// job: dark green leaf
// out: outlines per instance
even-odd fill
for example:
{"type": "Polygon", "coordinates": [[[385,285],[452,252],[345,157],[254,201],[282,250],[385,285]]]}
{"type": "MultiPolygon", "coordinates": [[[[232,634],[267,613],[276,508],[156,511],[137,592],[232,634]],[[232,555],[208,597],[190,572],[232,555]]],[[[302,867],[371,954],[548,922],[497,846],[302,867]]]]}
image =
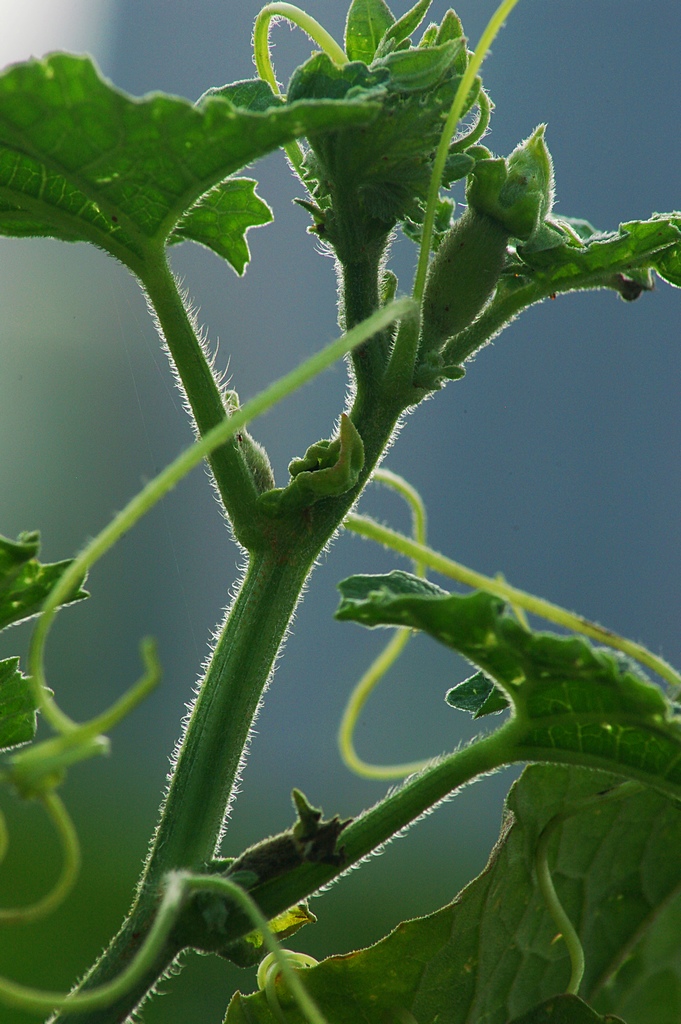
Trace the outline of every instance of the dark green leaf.
{"type": "Polygon", "coordinates": [[[496,686],[493,680],[483,672],[479,671],[446,693],[445,700],[452,707],[469,712],[476,719],[492,713],[497,713],[509,708],[509,701],[505,696],[496,686]]]}
{"type": "Polygon", "coordinates": [[[32,740],[36,731],[36,720],[35,705],[27,678],[18,670],[19,658],[11,658],[0,662],[0,749],[5,749],[32,740]]]}
{"type": "MultiPolygon", "coordinates": [[[[535,860],[538,837],[551,819],[591,797],[591,803],[559,826],[549,849],[550,866],[558,894],[580,933],[586,956],[586,972],[580,996],[593,1005],[595,994],[681,883],[679,857],[669,855],[681,844],[681,811],[663,796],[647,791],[613,800],[607,795],[616,780],[609,774],[570,767],[531,766],[509,792],[500,839],[485,870],[450,905],[429,916],[400,924],[391,934],[369,949],[329,959],[304,973],[304,985],[333,1024],[379,1024],[405,1019],[405,1010],[420,1022],[442,1021],[448,1024],[518,1024],[522,1023],[616,1024],[587,1013],[581,1001],[563,996],[570,973],[569,958],[536,884],[535,860]],[[573,1016],[541,1017],[539,1003],[550,1000],[559,1011],[574,1011],[573,1016]]],[[[264,992],[245,997],[237,995],[230,1006],[226,1024],[271,1024],[272,1018],[264,992]]],[[[301,1017],[282,983],[277,992],[289,1024],[301,1024],[301,1017]]]]}
{"type": "Polygon", "coordinates": [[[350,61],[359,61],[370,64],[374,57],[379,42],[385,33],[393,24],[395,20],[384,0],[353,0],[348,12],[345,33],[345,50],[350,61]]]}
{"type": "Polygon", "coordinates": [[[339,585],[343,597],[336,617],[369,625],[400,625],[423,630],[463,655],[495,680],[514,705],[519,728],[516,751],[517,759],[532,761],[566,761],[597,766],[641,779],[681,796],[681,727],[668,700],[642,674],[608,650],[593,647],[581,637],[561,637],[548,633],[532,633],[523,628],[501,599],[480,591],[465,597],[427,591],[433,586],[401,571],[384,576],[353,577],[339,585]]]}
{"type": "Polygon", "coordinates": [[[547,1000],[539,1006],[520,1017],[514,1019],[510,1024],[625,1024],[621,1019],[608,1015],[604,1017],[597,1013],[579,998],[572,995],[564,994],[547,1000]]]}
{"type": "Polygon", "coordinates": [[[256,182],[251,179],[238,178],[226,180],[206,194],[198,202],[176,226],[170,238],[170,244],[189,239],[210,248],[227,261],[241,275],[250,259],[249,249],[245,237],[249,228],[270,222],[273,218],[270,208],[255,193],[256,182]]]}
{"type": "MultiPolygon", "coordinates": [[[[351,63],[339,69],[325,54],[316,55],[295,72],[289,87],[289,100],[361,95],[381,103],[382,109],[368,131],[341,131],[307,135],[312,149],[305,162],[306,181],[318,206],[325,212],[324,235],[342,261],[360,244],[380,244],[397,221],[410,218],[418,223],[427,194],[435,154],[446,117],[461,79],[456,64],[462,52],[459,41],[451,41],[436,48],[396,51],[367,69],[363,63],[351,63]]],[[[465,114],[475,102],[479,86],[478,81],[467,98],[465,114]]]]}
{"type": "Polygon", "coordinates": [[[636,947],[628,954],[613,981],[607,984],[594,999],[594,1005],[602,1012],[617,1010],[630,1024],[677,1024],[681,1019],[681,957],[679,953],[679,937],[681,933],[681,896],[679,892],[659,914],[636,947]]]}
{"type": "MultiPolygon", "coordinates": [[[[360,100],[343,104],[323,103],[270,106],[264,112],[240,107],[216,94],[206,95],[197,106],[175,97],[154,93],[138,100],[118,90],[102,79],[90,59],[57,53],[42,60],[12,66],[0,76],[0,233],[11,235],[46,235],[70,241],[87,239],[137,269],[147,252],[165,241],[180,218],[204,195],[236,170],[306,132],[366,122],[376,111],[360,100]]],[[[235,96],[255,107],[265,102],[265,92],[242,84],[235,96]]]]}
{"type": "MultiPolygon", "coordinates": [[[[72,562],[68,561],[42,565],[35,556],[39,548],[39,535],[35,533],[21,534],[16,543],[0,536],[0,629],[36,615],[40,610],[46,598],[59,578],[72,562]]],[[[70,603],[84,598],[89,595],[77,585],[64,603],[70,603]]]]}

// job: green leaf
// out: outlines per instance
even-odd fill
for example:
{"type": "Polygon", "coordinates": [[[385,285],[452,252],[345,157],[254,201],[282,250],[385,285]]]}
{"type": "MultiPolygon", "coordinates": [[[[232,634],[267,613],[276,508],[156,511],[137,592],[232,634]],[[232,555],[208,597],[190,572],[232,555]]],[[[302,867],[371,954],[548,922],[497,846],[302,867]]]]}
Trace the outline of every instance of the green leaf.
{"type": "Polygon", "coordinates": [[[34,739],[36,731],[36,707],[27,678],[18,670],[19,658],[10,658],[0,662],[0,751],[34,739]]]}
{"type": "Polygon", "coordinates": [[[490,678],[483,671],[479,671],[447,692],[445,699],[450,706],[471,713],[475,720],[488,714],[501,712],[509,707],[509,701],[490,678]]]}
{"type": "Polygon", "coordinates": [[[244,80],[207,90],[198,100],[197,106],[201,106],[204,100],[210,97],[216,97],[226,99],[239,109],[244,111],[265,112],[271,109],[283,106],[285,102],[283,97],[274,93],[269,83],[259,78],[244,80]]]}
{"type": "Polygon", "coordinates": [[[396,91],[407,93],[432,89],[452,67],[463,48],[463,40],[454,40],[444,44],[427,48],[396,51],[375,62],[374,68],[386,67],[389,71],[391,78],[391,87],[396,91]]]}
{"type": "Polygon", "coordinates": [[[677,1024],[681,1018],[681,959],[679,955],[679,937],[681,933],[681,894],[677,893],[671,902],[663,908],[641,940],[627,956],[613,980],[604,987],[594,999],[594,1005],[603,1012],[613,1012],[613,1008],[633,1024],[677,1024]]]}
{"type": "MultiPolygon", "coordinates": [[[[551,819],[591,797],[591,804],[559,825],[549,850],[550,866],[558,894],[580,933],[586,956],[586,972],[580,997],[590,1002],[644,929],[681,884],[679,858],[670,855],[681,843],[681,815],[674,804],[659,794],[644,792],[614,800],[607,798],[614,776],[572,767],[531,766],[508,794],[500,838],[485,869],[450,905],[426,917],[400,924],[390,935],[366,950],[331,958],[304,973],[305,986],[327,1018],[337,1024],[376,1024],[405,1019],[404,1010],[420,1021],[442,1020],[450,1024],[521,1024],[565,1021],[574,1024],[616,1024],[587,1012],[580,1000],[562,996],[570,974],[569,958],[536,884],[535,860],[538,837],[551,819]],[[574,1016],[541,1017],[547,1010],[537,1004],[551,1000],[556,1010],[574,1016]]],[[[237,993],[230,1006],[226,1024],[271,1024],[272,1018],[264,992],[244,997],[237,993]]],[[[290,1024],[300,1024],[301,1018],[284,985],[277,984],[278,997],[290,1024]]]]}
{"type": "Polygon", "coordinates": [[[390,10],[384,0],[353,0],[348,12],[345,33],[345,51],[350,61],[361,61],[369,65],[374,57],[379,42],[387,30],[394,24],[395,20],[390,10]]]}
{"type": "Polygon", "coordinates": [[[673,254],[681,250],[681,233],[673,215],[656,215],[646,221],[636,221],[622,224],[617,232],[592,236],[582,247],[571,242],[546,250],[529,252],[520,247],[519,253],[524,262],[536,271],[535,280],[550,283],[561,290],[595,286],[594,281],[601,281],[603,286],[617,287],[611,279],[616,275],[647,266],[656,268],[666,259],[673,261],[673,254]]]}
{"type": "MultiPolygon", "coordinates": [[[[668,283],[676,287],[681,287],[681,244],[677,244],[662,253],[654,265],[657,273],[668,283]]],[[[672,222],[677,228],[681,228],[681,217],[677,216],[670,218],[672,222]]]]}
{"type": "Polygon", "coordinates": [[[582,638],[526,631],[502,600],[482,591],[466,596],[449,595],[407,573],[394,572],[386,576],[352,577],[339,585],[343,599],[335,616],[369,625],[400,625],[422,630],[463,655],[495,680],[514,706],[517,727],[514,759],[530,761],[564,761],[615,770],[681,796],[681,727],[669,701],[630,662],[603,648],[595,648],[582,638]]]}
{"type": "Polygon", "coordinates": [[[250,178],[227,179],[204,196],[198,202],[176,226],[170,238],[170,244],[190,239],[211,249],[228,262],[241,275],[250,259],[250,252],[244,236],[250,227],[266,224],[274,219],[270,207],[255,194],[256,182],[250,178]]]}
{"type": "MultiPolygon", "coordinates": [[[[44,235],[71,241],[87,240],[103,248],[136,270],[148,252],[164,243],[179,220],[209,191],[241,167],[307,132],[367,122],[377,111],[360,99],[346,103],[271,104],[261,112],[257,107],[268,102],[265,91],[240,82],[229,101],[216,93],[206,94],[195,107],[189,101],[157,93],[136,100],[104,80],[89,58],[58,54],[16,65],[0,75],[0,233],[17,236],[44,235]],[[242,109],[234,104],[240,98],[248,105],[242,109]]],[[[228,230],[226,210],[222,207],[218,236],[238,232],[242,210],[228,230]]],[[[195,228],[200,240],[205,245],[206,224],[203,213],[195,228]]],[[[184,237],[193,237],[190,214],[184,237]]],[[[207,203],[215,213],[216,196],[207,203]]]]}
{"type": "MultiPolygon", "coordinates": [[[[259,929],[249,933],[242,938],[224,947],[217,954],[241,967],[250,967],[259,963],[267,953],[262,934],[259,929]]],[[[317,919],[310,911],[306,903],[301,903],[293,906],[269,921],[269,926],[274,936],[281,942],[289,938],[307,924],[316,923],[317,919]]]]}
{"type": "MultiPolygon", "coordinates": [[[[433,159],[447,114],[459,84],[458,60],[462,53],[463,41],[457,40],[427,49],[396,51],[368,68],[357,62],[339,68],[324,54],[316,55],[294,73],[289,86],[289,100],[365,95],[366,100],[380,102],[382,109],[368,131],[343,131],[307,135],[312,149],[305,161],[306,182],[324,216],[324,238],[333,246],[342,262],[361,245],[383,244],[390,229],[403,218],[421,219],[430,181],[433,159]]],[[[478,81],[466,100],[466,113],[475,101],[479,85],[478,81]]]]}
{"type": "Polygon", "coordinates": [[[625,1024],[621,1019],[608,1015],[604,1017],[597,1013],[579,998],[568,994],[564,994],[550,999],[544,1002],[539,1006],[520,1017],[514,1019],[510,1024],[625,1024]]]}
{"type": "MultiPolygon", "coordinates": [[[[43,565],[35,557],[39,549],[39,533],[22,533],[16,543],[0,536],[0,629],[38,614],[45,600],[60,577],[72,562],[69,560],[43,565]]],[[[63,604],[81,600],[90,595],[77,584],[63,604]]]]}
{"type": "Polygon", "coordinates": [[[419,0],[416,4],[393,24],[385,33],[385,41],[389,40],[393,41],[396,46],[409,39],[424,19],[433,0],[419,0]]]}

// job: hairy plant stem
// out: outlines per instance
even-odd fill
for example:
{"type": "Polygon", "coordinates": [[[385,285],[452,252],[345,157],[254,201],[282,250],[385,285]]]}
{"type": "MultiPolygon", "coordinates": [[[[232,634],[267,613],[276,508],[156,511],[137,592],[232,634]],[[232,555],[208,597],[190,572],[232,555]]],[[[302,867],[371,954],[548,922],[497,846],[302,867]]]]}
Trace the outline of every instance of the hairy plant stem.
{"type": "MultiPolygon", "coordinates": [[[[227,417],[222,394],[163,251],[156,260],[147,262],[144,267],[142,282],[172,360],[183,385],[193,416],[199,436],[203,436],[227,417]]],[[[255,503],[259,492],[238,440],[233,437],[210,455],[209,462],[222,502],[229,515],[236,538],[250,551],[262,542],[260,517],[255,503]]]]}
{"type": "MultiPolygon", "coordinates": [[[[85,990],[111,980],[130,962],[150,929],[158,905],[160,882],[169,871],[202,869],[213,858],[238,775],[252,722],[304,584],[318,554],[333,535],[357,497],[386,446],[410,394],[410,385],[381,394],[379,384],[372,382],[373,401],[358,397],[352,412],[365,444],[365,463],[359,483],[348,493],[278,518],[268,518],[267,530],[259,533],[257,549],[251,552],[247,572],[220,634],[181,743],[160,820],[133,907],[117,936],[80,986],[85,990]]],[[[216,414],[215,389],[205,385],[203,364],[189,335],[184,304],[170,301],[170,273],[165,279],[160,271],[149,292],[153,298],[163,297],[161,324],[193,407],[198,406],[202,423],[216,414]]],[[[128,1017],[181,950],[169,939],[148,971],[130,992],[105,1009],[93,1010],[77,1015],[82,1024],[116,1024],[128,1017]]],[[[229,511],[236,505],[234,493],[243,483],[242,467],[237,464],[231,487],[227,487],[235,465],[232,457],[221,464],[229,511]]],[[[55,1022],[74,1018],[64,1011],[53,1018],[55,1022]]]]}
{"type": "MultiPolygon", "coordinates": [[[[406,828],[426,811],[466,784],[500,767],[519,760],[517,742],[524,728],[518,719],[511,719],[496,731],[436,761],[389,794],[376,805],[359,816],[341,833],[342,865],[308,863],[250,890],[250,894],[268,919],[313,893],[406,828]]],[[[225,943],[241,936],[253,927],[247,917],[235,913],[226,924],[225,943]]]]}
{"type": "MultiPolygon", "coordinates": [[[[85,982],[88,989],[111,979],[130,961],[150,928],[158,901],[159,883],[168,871],[181,869],[200,870],[213,857],[254,715],[310,565],[307,561],[293,564],[270,553],[253,556],[239,593],[226,620],[186,728],[152,848],[139,886],[137,899],[121,931],[85,982]]],[[[133,991],[111,1006],[79,1015],[88,1024],[111,1024],[126,1017],[179,952],[169,943],[161,952],[158,960],[133,991]]],[[[68,1019],[68,1013],[55,1018],[68,1019]]]]}

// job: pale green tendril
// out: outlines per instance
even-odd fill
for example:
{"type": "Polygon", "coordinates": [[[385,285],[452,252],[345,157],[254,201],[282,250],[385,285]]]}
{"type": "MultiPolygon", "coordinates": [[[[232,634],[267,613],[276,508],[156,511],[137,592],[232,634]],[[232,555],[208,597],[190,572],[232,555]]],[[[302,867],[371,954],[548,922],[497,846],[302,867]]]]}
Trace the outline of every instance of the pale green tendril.
{"type": "Polygon", "coordinates": [[[475,123],[471,126],[470,130],[454,142],[449,146],[449,152],[460,152],[466,150],[484,136],[489,125],[491,113],[492,105],[490,100],[483,88],[481,86],[476,102],[479,109],[478,117],[475,123]]]}
{"type": "MultiPolygon", "coordinates": [[[[47,637],[58,608],[73,587],[97,561],[185,476],[208,456],[241,429],[308,382],[363,342],[413,310],[412,299],[401,298],[378,310],[365,320],[312,356],[247,402],[183,452],[143,488],[83,550],[60,577],[47,599],[32,638],[29,654],[31,683],[36,703],[55,730],[70,738],[73,734],[84,735],[80,730],[87,730],[88,737],[119,719],[150,685],[149,678],[157,672],[151,642],[143,643],[143,656],[147,665],[147,672],[132,690],[102,716],[83,726],[78,726],[57,707],[46,684],[44,669],[44,650],[47,637]]],[[[29,761],[30,750],[15,756],[14,761],[29,761]]]]}
{"type": "Polygon", "coordinates": [[[567,808],[551,818],[540,834],[535,853],[535,865],[538,884],[550,914],[554,922],[565,942],[571,962],[571,974],[566,990],[567,994],[577,995],[585,971],[585,960],[583,948],[576,930],[557,896],[548,862],[548,851],[550,842],[557,828],[570,818],[595,806],[602,806],[604,801],[620,799],[641,791],[644,786],[634,782],[626,782],[606,792],[593,795],[574,802],[567,808]]]}
{"type": "MultiPolygon", "coordinates": [[[[420,304],[423,297],[428,266],[435,216],[442,177],[451,142],[479,68],[487,54],[497,34],[518,0],[503,0],[488,23],[474,52],[471,56],[452,103],[435,157],[428,195],[417,268],[413,290],[413,298],[420,304]]],[[[481,109],[481,121],[484,116],[481,109]]]]}
{"type": "MultiPolygon", "coordinates": [[[[14,908],[0,908],[0,924],[30,923],[48,915],[58,907],[67,897],[78,877],[81,861],[80,847],[77,833],[65,806],[56,792],[46,792],[39,797],[57,832],[62,852],[62,868],[58,879],[49,893],[31,905],[14,908]]],[[[8,844],[7,832],[4,816],[0,812],[0,862],[4,857],[8,844]]]]}
{"type": "Polygon", "coordinates": [[[411,559],[419,559],[431,569],[462,584],[494,594],[506,601],[516,610],[520,609],[590,638],[628,655],[655,672],[670,685],[676,694],[681,691],[681,674],[662,658],[641,644],[623,637],[600,625],[550,602],[521,590],[499,579],[487,576],[467,567],[400,533],[382,525],[369,517],[351,513],[343,520],[346,528],[364,537],[375,541],[411,559]]]}
{"type": "MultiPolygon", "coordinates": [[[[34,632],[29,653],[30,679],[36,705],[58,735],[23,749],[11,757],[2,778],[12,783],[23,797],[40,799],[54,823],[60,836],[64,859],[59,879],[48,896],[26,908],[0,910],[0,921],[33,920],[50,912],[65,898],[77,875],[81,857],[73,825],[54,789],[61,783],[69,765],[109,751],[109,741],[103,734],[129,713],[160,680],[160,667],[152,640],[143,640],[141,648],[145,670],[140,680],[105,712],[80,725],[60,710],[46,684],[44,669],[44,648],[53,619],[65,596],[85,574],[141,517],[199,463],[242,428],[391,322],[413,312],[413,300],[401,298],[380,310],[265,389],[187,449],[144,488],[72,562],[48,596],[34,632]]],[[[67,994],[41,991],[0,978],[0,1002],[36,1013],[58,1009],[87,1010],[107,1006],[129,991],[151,966],[167,939],[187,893],[199,889],[221,891],[238,901],[263,934],[264,944],[277,956],[279,948],[263,916],[244,891],[224,878],[175,874],[168,876],[165,893],[150,932],[132,963],[115,980],[88,992],[67,994]]],[[[327,1024],[283,958],[280,967],[294,997],[311,1024],[327,1024]]],[[[4,819],[0,814],[0,861],[9,844],[4,819]]]]}
{"type": "MultiPolygon", "coordinates": [[[[274,2],[263,7],[255,20],[253,43],[256,68],[260,77],[270,85],[276,95],[281,95],[281,90],[275,76],[270,52],[269,35],[272,20],[286,19],[300,28],[326,53],[335,64],[342,66],[349,62],[346,54],[332,36],[311,16],[293,4],[282,2],[274,2]]],[[[298,142],[293,141],[284,145],[285,151],[296,173],[301,177],[304,154],[298,142]]]]}
{"type": "Polygon", "coordinates": [[[165,879],[165,888],[159,908],[150,930],[133,960],[115,979],[95,988],[81,992],[75,991],[69,994],[40,990],[0,977],[0,1003],[36,1013],[60,1009],[75,1013],[107,1007],[127,993],[149,970],[168,939],[188,896],[203,891],[225,896],[238,905],[260,931],[264,942],[277,966],[277,973],[281,973],[300,1011],[310,1024],[329,1024],[305,989],[301,981],[268,925],[267,920],[247,892],[230,880],[218,875],[195,875],[188,872],[170,872],[165,879]]]}
{"type": "MultiPolygon", "coordinates": [[[[259,966],[257,974],[257,982],[260,990],[264,990],[269,1007],[274,1015],[283,1024],[288,1024],[287,1018],[282,1008],[277,991],[277,981],[281,976],[290,984],[290,978],[294,977],[294,983],[299,984],[298,979],[292,968],[309,968],[317,965],[318,961],[306,954],[281,948],[276,952],[271,952],[263,960],[259,966]],[[288,969],[286,974],[282,968],[283,962],[288,969]]],[[[301,1011],[312,1024],[325,1020],[314,1004],[314,1014],[307,1013],[292,990],[301,1011]]]]}
{"type": "MultiPolygon", "coordinates": [[[[341,758],[349,769],[359,776],[376,779],[389,779],[402,778],[422,769],[428,764],[428,760],[384,766],[367,763],[357,755],[354,743],[354,733],[360,714],[372,691],[403,651],[412,634],[410,628],[398,628],[382,652],[372,663],[353,689],[346,705],[341,721],[338,734],[338,742],[341,758]]],[[[393,488],[406,500],[411,508],[414,539],[419,543],[426,544],[426,510],[419,493],[402,477],[388,470],[377,469],[371,480],[393,488]]],[[[415,574],[425,576],[425,564],[420,560],[415,558],[413,566],[415,574]]]]}

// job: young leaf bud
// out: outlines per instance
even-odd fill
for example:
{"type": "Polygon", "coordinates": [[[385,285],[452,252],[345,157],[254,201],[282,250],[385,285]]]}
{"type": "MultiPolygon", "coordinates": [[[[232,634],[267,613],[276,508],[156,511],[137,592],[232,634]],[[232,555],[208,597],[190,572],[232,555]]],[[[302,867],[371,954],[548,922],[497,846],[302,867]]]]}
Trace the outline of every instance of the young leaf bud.
{"type": "Polygon", "coordinates": [[[480,312],[492,295],[504,265],[509,234],[506,228],[496,220],[469,207],[444,237],[431,264],[425,286],[422,314],[421,345],[421,358],[440,350],[445,342],[468,326],[480,312]]]}
{"type": "Polygon", "coordinates": [[[545,125],[540,125],[531,136],[517,147],[506,160],[494,159],[479,161],[469,178],[467,197],[469,206],[497,221],[505,227],[511,236],[526,241],[539,229],[551,210],[553,199],[553,169],[551,157],[544,141],[545,125]]]}

